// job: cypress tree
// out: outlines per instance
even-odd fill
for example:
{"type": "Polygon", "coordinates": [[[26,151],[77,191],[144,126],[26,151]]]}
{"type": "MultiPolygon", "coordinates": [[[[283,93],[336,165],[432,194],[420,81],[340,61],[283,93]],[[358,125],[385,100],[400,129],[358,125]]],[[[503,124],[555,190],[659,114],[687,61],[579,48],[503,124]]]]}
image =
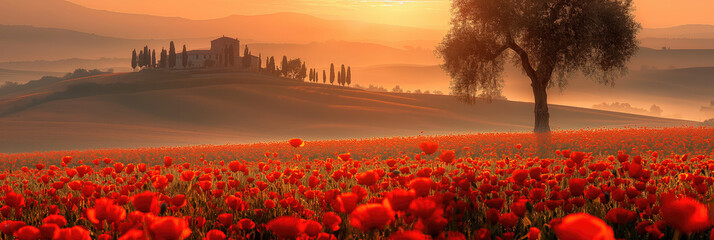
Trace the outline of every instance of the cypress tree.
{"type": "Polygon", "coordinates": [[[159,66],[161,68],[167,68],[168,59],[168,55],[166,50],[162,48],[160,55],[159,66]]]}
{"type": "Polygon", "coordinates": [[[344,87],[346,81],[345,80],[346,70],[344,64],[342,64],[341,67],[341,76],[340,81],[341,79],[341,83],[344,87]]]}
{"type": "Polygon", "coordinates": [[[135,70],[137,66],[137,54],[135,50],[135,48],[132,53],[131,65],[133,70],[135,70]]]}
{"type": "Polygon", "coordinates": [[[147,45],[146,47],[145,45],[144,50],[144,55],[143,64],[145,67],[149,67],[151,61],[151,57],[150,52],[147,45]]]}
{"type": "Polygon", "coordinates": [[[330,68],[330,83],[333,84],[334,84],[335,78],[335,72],[334,65],[335,64],[331,63],[330,68]]]}
{"type": "Polygon", "coordinates": [[[288,71],[288,61],[286,56],[283,56],[283,58],[281,64],[281,70],[282,76],[287,77],[288,71]]]}
{"type": "Polygon", "coordinates": [[[175,46],[173,41],[170,42],[170,47],[168,55],[168,62],[169,68],[174,68],[176,65],[176,51],[175,46]]]}
{"type": "Polygon", "coordinates": [[[144,64],[144,58],[143,54],[144,56],[143,50],[140,50],[138,57],[138,64],[139,68],[143,68],[144,64]]]}
{"type": "Polygon", "coordinates": [[[322,80],[323,78],[323,84],[327,83],[326,82],[327,74],[326,76],[326,72],[327,71],[323,70],[323,75],[322,80]]]}
{"type": "Polygon", "coordinates": [[[188,56],[186,48],[186,46],[184,43],[182,53],[181,52],[182,60],[182,65],[184,69],[187,68],[188,62],[188,56]]]}
{"type": "Polygon", "coordinates": [[[156,59],[155,48],[154,50],[153,48],[152,53],[151,68],[156,68],[157,64],[156,63],[156,59]]]}
{"type": "Polygon", "coordinates": [[[347,68],[346,77],[346,84],[349,86],[351,83],[351,68],[349,67],[347,68]]]}

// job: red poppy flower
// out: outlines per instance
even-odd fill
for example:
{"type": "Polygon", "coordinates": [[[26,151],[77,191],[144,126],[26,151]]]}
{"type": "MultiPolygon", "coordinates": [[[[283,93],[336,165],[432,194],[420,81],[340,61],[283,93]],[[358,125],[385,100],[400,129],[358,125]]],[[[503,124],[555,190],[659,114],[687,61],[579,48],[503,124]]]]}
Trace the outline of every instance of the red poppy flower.
{"type": "Polygon", "coordinates": [[[686,197],[685,198],[666,202],[661,209],[661,215],[664,221],[678,230],[683,233],[690,233],[702,231],[710,227],[710,223],[708,210],[706,206],[696,200],[686,197]]]}
{"type": "Polygon", "coordinates": [[[219,230],[213,229],[214,230],[210,230],[203,239],[204,240],[225,240],[227,237],[225,233],[219,230]]]}
{"type": "Polygon", "coordinates": [[[422,240],[429,239],[429,236],[425,235],[421,232],[411,230],[413,231],[399,231],[392,234],[389,238],[391,240],[422,240]]]}
{"type": "Polygon", "coordinates": [[[349,153],[342,153],[344,154],[339,154],[338,157],[340,159],[343,161],[349,161],[351,158],[351,154],[349,153]]]}
{"type": "Polygon", "coordinates": [[[307,226],[307,222],[305,220],[290,216],[282,216],[272,220],[267,224],[266,229],[272,232],[280,239],[294,239],[304,232],[307,226]]]}
{"type": "Polygon", "coordinates": [[[453,150],[450,150],[446,151],[442,151],[442,152],[439,157],[441,162],[443,162],[447,164],[451,164],[454,161],[455,157],[455,153],[453,150]]]}
{"type": "Polygon", "coordinates": [[[379,180],[379,176],[375,171],[371,170],[360,174],[358,174],[355,176],[357,180],[358,184],[362,185],[369,186],[375,185],[378,180],[379,180]]]}
{"type": "Polygon", "coordinates": [[[312,220],[308,220],[306,225],[305,232],[308,236],[312,237],[316,237],[322,230],[323,226],[318,222],[312,220]]]}
{"type": "Polygon", "coordinates": [[[615,240],[612,228],[605,223],[602,219],[593,216],[586,213],[577,213],[575,214],[571,214],[561,219],[555,219],[550,223],[559,240],[615,240]]]}
{"type": "Polygon", "coordinates": [[[35,227],[31,226],[25,226],[14,232],[14,234],[15,238],[19,240],[36,240],[41,238],[42,236],[39,229],[35,227]]]}
{"type": "Polygon", "coordinates": [[[240,227],[240,229],[246,231],[254,228],[255,227],[255,223],[252,220],[248,219],[242,219],[240,220],[239,220],[238,224],[240,227]]]}
{"type": "Polygon", "coordinates": [[[161,217],[156,219],[151,223],[149,227],[149,231],[152,235],[152,239],[175,240],[181,240],[186,238],[191,235],[191,231],[189,227],[188,222],[183,219],[174,217],[161,217]]]}
{"type": "Polygon", "coordinates": [[[159,210],[158,198],[156,193],[151,192],[147,191],[133,196],[131,201],[135,208],[137,210],[144,213],[151,213],[158,214],[159,210]]]}
{"type": "Polygon", "coordinates": [[[38,228],[40,232],[42,240],[43,239],[54,239],[55,235],[55,233],[59,231],[60,229],[60,227],[55,224],[51,223],[47,223],[49,224],[44,224],[38,227],[38,228]]]}
{"type": "Polygon", "coordinates": [[[412,201],[409,208],[410,212],[414,214],[416,216],[420,218],[429,218],[436,211],[438,207],[436,202],[428,198],[419,198],[412,201]]]}
{"type": "Polygon", "coordinates": [[[388,205],[395,211],[405,211],[409,209],[411,203],[415,198],[415,191],[408,191],[398,188],[388,192],[387,197],[384,201],[384,205],[388,205]]]}
{"type": "Polygon", "coordinates": [[[587,180],[579,178],[572,178],[568,180],[569,186],[569,188],[571,195],[575,196],[579,196],[583,194],[585,187],[587,184],[587,180]]]}
{"type": "Polygon", "coordinates": [[[25,198],[21,195],[14,192],[7,192],[5,198],[5,204],[11,207],[16,209],[25,206],[25,198]]]}
{"type": "Polygon", "coordinates": [[[234,223],[233,222],[233,214],[225,213],[224,214],[220,214],[217,218],[218,222],[222,225],[227,228],[234,223]]]}
{"type": "Polygon", "coordinates": [[[174,160],[170,157],[166,156],[164,159],[164,166],[166,167],[170,167],[172,165],[173,161],[174,160]]]}
{"type": "Polygon", "coordinates": [[[21,221],[14,221],[8,220],[0,223],[0,231],[6,235],[11,235],[17,230],[22,227],[23,227],[27,224],[26,223],[21,221]]]}
{"type": "Polygon", "coordinates": [[[49,216],[44,218],[42,222],[45,224],[56,224],[59,228],[64,227],[67,223],[67,221],[65,217],[60,215],[49,215],[49,216]]]}
{"type": "Polygon", "coordinates": [[[356,207],[360,200],[358,195],[354,193],[350,192],[351,193],[345,193],[338,196],[336,202],[338,207],[335,209],[348,214],[351,213],[356,207]]]}
{"type": "Polygon", "coordinates": [[[82,227],[78,226],[73,226],[75,227],[62,229],[56,231],[54,240],[91,240],[90,232],[86,229],[82,227]]]}
{"type": "Polygon", "coordinates": [[[514,182],[520,185],[521,185],[527,180],[528,176],[528,172],[526,170],[520,169],[516,169],[518,170],[514,170],[512,174],[514,182]]]}
{"type": "Polygon", "coordinates": [[[335,213],[333,212],[328,212],[324,214],[323,219],[323,225],[325,225],[325,227],[331,231],[336,231],[340,229],[340,225],[342,221],[341,217],[335,213]]]}
{"type": "Polygon", "coordinates": [[[302,139],[294,138],[289,140],[290,145],[296,148],[301,147],[302,147],[306,144],[305,143],[302,139]]]}
{"type": "Polygon", "coordinates": [[[538,240],[540,237],[540,229],[539,229],[535,227],[531,227],[529,230],[528,235],[528,240],[538,240]]]}
{"type": "Polygon", "coordinates": [[[506,214],[502,214],[499,218],[499,221],[504,228],[509,228],[513,227],[517,225],[519,219],[517,215],[513,213],[504,213],[506,214]]]}
{"type": "Polygon", "coordinates": [[[612,208],[614,209],[610,209],[606,215],[606,220],[607,220],[615,224],[626,224],[631,222],[634,221],[637,216],[637,212],[627,210],[623,208],[612,208]]]}
{"type": "Polygon", "coordinates": [[[438,150],[438,143],[434,142],[421,142],[419,146],[420,148],[425,154],[430,155],[434,153],[438,150]]]}
{"type": "Polygon", "coordinates": [[[87,217],[92,223],[97,224],[105,220],[112,222],[117,222],[123,220],[126,216],[126,212],[124,208],[120,206],[114,204],[113,200],[105,198],[103,198],[95,201],[94,209],[87,209],[87,217]]]}
{"type": "Polygon", "coordinates": [[[182,208],[183,207],[187,204],[186,197],[185,195],[181,194],[180,194],[176,196],[172,198],[171,198],[169,202],[170,202],[172,206],[174,206],[178,208],[182,208]]]}
{"type": "Polygon", "coordinates": [[[409,185],[410,189],[413,189],[418,197],[424,197],[429,195],[431,190],[435,187],[435,185],[432,179],[428,178],[415,178],[409,182],[409,185]]]}
{"type": "Polygon", "coordinates": [[[354,209],[350,215],[350,225],[356,228],[366,232],[375,229],[380,229],[391,222],[394,218],[394,214],[392,210],[382,204],[365,204],[361,205],[354,209]]]}

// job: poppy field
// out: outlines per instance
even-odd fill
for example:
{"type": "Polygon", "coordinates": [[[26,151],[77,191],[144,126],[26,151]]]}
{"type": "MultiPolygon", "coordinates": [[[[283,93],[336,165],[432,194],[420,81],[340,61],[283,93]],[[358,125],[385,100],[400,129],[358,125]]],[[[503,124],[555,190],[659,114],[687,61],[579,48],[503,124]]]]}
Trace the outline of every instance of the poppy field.
{"type": "Polygon", "coordinates": [[[297,138],[287,141],[241,145],[201,146],[0,154],[0,239],[211,239],[518,239],[571,239],[713,239],[714,204],[710,205],[714,182],[714,128],[696,127],[660,128],[589,129],[554,132],[546,136],[527,133],[486,133],[462,135],[402,137],[354,140],[306,141],[297,138]]]}

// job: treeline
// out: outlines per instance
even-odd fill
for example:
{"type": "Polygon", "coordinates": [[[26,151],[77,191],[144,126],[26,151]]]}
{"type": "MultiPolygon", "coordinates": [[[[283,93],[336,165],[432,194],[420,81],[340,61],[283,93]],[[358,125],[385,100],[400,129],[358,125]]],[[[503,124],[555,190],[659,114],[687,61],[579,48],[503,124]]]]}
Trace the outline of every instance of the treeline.
{"type": "MultiPolygon", "coordinates": [[[[279,67],[276,65],[274,57],[267,57],[266,59],[265,68],[262,68],[262,64],[259,66],[262,73],[303,81],[307,78],[309,82],[319,83],[322,79],[322,83],[326,84],[328,80],[328,75],[327,70],[322,70],[321,75],[319,70],[315,68],[310,68],[308,73],[306,63],[299,58],[291,59],[284,55],[279,67]]],[[[329,83],[334,85],[336,80],[338,85],[349,86],[352,82],[352,78],[351,67],[342,64],[340,69],[335,73],[335,65],[331,63],[329,71],[329,83]]]]}
{"type": "Polygon", "coordinates": [[[81,68],[79,68],[70,73],[66,73],[63,77],[45,76],[38,80],[34,80],[23,84],[8,81],[0,86],[0,94],[5,94],[22,90],[45,85],[69,79],[73,79],[92,76],[104,74],[113,72],[112,68],[105,72],[97,69],[93,69],[89,70],[81,68]]]}
{"type": "MultiPolygon", "coordinates": [[[[172,68],[176,67],[177,61],[177,55],[174,43],[175,42],[171,41],[168,51],[162,47],[157,60],[156,55],[156,49],[151,49],[147,46],[144,46],[143,50],[141,50],[137,53],[135,48],[132,52],[131,64],[132,70],[137,68],[143,69],[150,68],[148,69],[165,68],[172,68]]],[[[183,45],[183,49],[181,53],[182,59],[181,65],[186,68],[188,64],[188,57],[186,47],[187,46],[183,45]]]]}

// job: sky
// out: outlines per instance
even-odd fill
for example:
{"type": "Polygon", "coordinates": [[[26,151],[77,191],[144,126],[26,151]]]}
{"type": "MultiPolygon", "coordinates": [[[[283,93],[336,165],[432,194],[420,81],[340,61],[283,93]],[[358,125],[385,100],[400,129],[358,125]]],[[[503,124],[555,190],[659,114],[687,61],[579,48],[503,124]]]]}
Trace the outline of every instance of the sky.
{"type": "MultiPolygon", "coordinates": [[[[430,28],[448,28],[449,18],[450,0],[200,0],[84,0],[68,0],[77,4],[96,9],[130,13],[134,13],[187,18],[192,19],[210,19],[223,17],[231,15],[255,15],[279,12],[297,12],[330,19],[353,20],[394,25],[411,26],[430,28]]],[[[636,9],[635,14],[645,28],[654,28],[667,27],[686,24],[714,24],[714,18],[710,13],[714,6],[714,0],[634,0],[636,9]]]]}

